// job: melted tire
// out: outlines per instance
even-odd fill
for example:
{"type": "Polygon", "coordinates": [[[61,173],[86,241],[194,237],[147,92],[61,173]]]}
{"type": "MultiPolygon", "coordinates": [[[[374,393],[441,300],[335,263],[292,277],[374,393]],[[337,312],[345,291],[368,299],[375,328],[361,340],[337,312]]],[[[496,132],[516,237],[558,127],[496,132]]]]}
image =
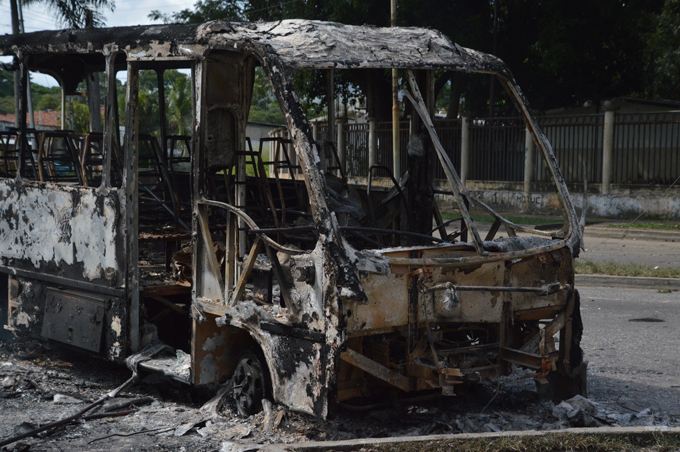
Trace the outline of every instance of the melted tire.
{"type": "Polygon", "coordinates": [[[268,375],[266,372],[266,365],[263,365],[263,361],[257,354],[250,350],[244,352],[239,356],[233,377],[234,395],[238,411],[242,416],[249,416],[259,413],[262,409],[262,401],[268,394],[268,375]]]}

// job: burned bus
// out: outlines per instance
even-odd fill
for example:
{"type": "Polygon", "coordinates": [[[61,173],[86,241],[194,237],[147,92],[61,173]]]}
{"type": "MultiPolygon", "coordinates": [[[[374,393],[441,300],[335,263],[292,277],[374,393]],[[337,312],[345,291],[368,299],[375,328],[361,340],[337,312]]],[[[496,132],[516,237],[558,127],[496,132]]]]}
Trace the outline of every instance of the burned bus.
{"type": "MultiPolygon", "coordinates": [[[[582,328],[573,267],[583,233],[553,151],[507,67],[498,58],[459,46],[437,31],[417,28],[381,28],[302,20],[244,23],[227,22],[52,31],[0,37],[0,54],[15,58],[9,68],[19,73],[20,93],[25,93],[29,70],[52,75],[59,83],[64,97],[86,88],[90,132],[81,135],[69,130],[37,131],[26,127],[26,94],[18,105],[19,128],[2,133],[0,152],[0,267],[6,326],[17,335],[52,341],[120,362],[132,356],[139,371],[158,372],[189,385],[207,385],[232,380],[239,411],[247,415],[258,411],[265,396],[294,410],[324,417],[332,404],[383,393],[397,397],[428,390],[447,395],[463,392],[470,385],[516,372],[563,397],[585,392],[585,368],[580,343],[582,328]],[[460,178],[433,125],[432,75],[437,71],[457,71],[481,77],[495,76],[525,121],[559,197],[564,222],[549,232],[512,223],[472,194],[460,178]],[[316,140],[293,81],[297,72],[381,74],[396,68],[405,85],[404,101],[412,111],[407,167],[401,174],[387,174],[387,188],[349,183],[334,140],[316,140]],[[264,72],[286,119],[287,138],[269,137],[267,154],[245,134],[256,70],[264,72]],[[185,70],[191,82],[191,129],[183,136],[168,133],[162,74],[170,69],[185,70]],[[147,135],[141,129],[140,73],[153,70],[158,78],[159,134],[147,135]],[[441,221],[435,197],[443,194],[452,198],[457,216],[449,228],[441,221]],[[483,235],[469,214],[474,209],[486,211],[495,221],[483,235]],[[432,188],[432,168],[438,165],[446,176],[446,190],[432,188]],[[124,73],[125,85],[115,82],[124,73]]],[[[333,86],[329,86],[329,118],[333,109],[333,86]]]]}

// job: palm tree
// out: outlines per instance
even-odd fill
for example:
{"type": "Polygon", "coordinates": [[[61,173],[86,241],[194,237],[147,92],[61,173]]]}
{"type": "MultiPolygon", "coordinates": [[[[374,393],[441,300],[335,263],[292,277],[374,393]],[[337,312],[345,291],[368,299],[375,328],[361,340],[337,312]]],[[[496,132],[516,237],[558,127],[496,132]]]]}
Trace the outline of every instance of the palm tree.
{"type": "Polygon", "coordinates": [[[167,116],[170,128],[176,135],[185,135],[188,128],[188,122],[191,118],[191,111],[192,107],[191,100],[191,95],[189,87],[189,82],[187,77],[182,75],[178,77],[171,79],[170,88],[167,93],[168,101],[167,116]]]}

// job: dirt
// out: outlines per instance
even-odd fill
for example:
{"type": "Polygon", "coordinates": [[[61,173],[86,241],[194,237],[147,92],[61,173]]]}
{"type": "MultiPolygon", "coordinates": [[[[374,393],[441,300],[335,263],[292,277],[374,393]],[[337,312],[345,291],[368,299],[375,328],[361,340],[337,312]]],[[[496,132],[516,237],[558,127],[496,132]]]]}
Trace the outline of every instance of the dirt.
{"type": "MultiPolygon", "coordinates": [[[[126,402],[150,396],[153,400],[127,405],[113,411],[132,411],[121,417],[107,416],[71,424],[10,445],[5,450],[53,451],[168,450],[207,451],[240,451],[256,449],[264,444],[380,437],[469,432],[560,429],[572,426],[627,425],[657,425],[680,426],[679,419],[657,407],[648,407],[645,403],[645,394],[623,388],[633,383],[597,375],[590,380],[591,396],[584,409],[580,400],[558,406],[549,401],[538,399],[532,379],[505,378],[470,387],[453,397],[428,396],[419,401],[366,401],[370,405],[335,406],[326,421],[288,411],[274,403],[268,411],[246,418],[238,415],[232,398],[228,394],[218,415],[211,417],[201,413],[200,408],[217,392],[218,388],[201,391],[169,382],[140,382],[113,400],[126,402]],[[624,402],[611,394],[628,394],[624,402]]],[[[126,381],[132,374],[127,368],[58,347],[47,347],[38,341],[0,341],[0,438],[8,438],[22,432],[69,416],[126,381]]]]}

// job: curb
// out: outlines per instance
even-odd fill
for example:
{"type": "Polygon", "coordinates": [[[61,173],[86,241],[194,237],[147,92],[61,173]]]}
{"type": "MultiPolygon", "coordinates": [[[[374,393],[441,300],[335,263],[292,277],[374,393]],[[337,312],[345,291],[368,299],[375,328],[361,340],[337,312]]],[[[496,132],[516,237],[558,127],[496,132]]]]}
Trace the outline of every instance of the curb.
{"type": "Polygon", "coordinates": [[[467,450],[466,444],[470,445],[484,443],[484,450],[494,450],[494,443],[509,440],[523,446],[521,450],[528,452],[545,450],[546,444],[541,444],[541,440],[545,441],[574,442],[588,438],[612,439],[627,440],[637,447],[654,446],[663,442],[663,437],[677,441],[680,437],[680,428],[656,427],[601,427],[599,428],[573,428],[560,430],[540,431],[532,430],[524,431],[458,434],[381,438],[368,438],[339,441],[296,443],[298,444],[275,444],[259,448],[260,452],[271,451],[305,451],[314,452],[337,451],[374,450],[389,451],[438,450],[467,450]]]}
{"type": "Polygon", "coordinates": [[[621,239],[634,239],[656,241],[661,241],[680,242],[680,232],[672,231],[649,229],[628,229],[597,227],[590,227],[586,226],[584,235],[586,238],[591,237],[621,239]]]}
{"type": "Polygon", "coordinates": [[[658,290],[680,290],[680,278],[635,277],[621,276],[598,275],[580,274],[575,274],[575,286],[594,287],[621,288],[653,289],[658,290]]]}

